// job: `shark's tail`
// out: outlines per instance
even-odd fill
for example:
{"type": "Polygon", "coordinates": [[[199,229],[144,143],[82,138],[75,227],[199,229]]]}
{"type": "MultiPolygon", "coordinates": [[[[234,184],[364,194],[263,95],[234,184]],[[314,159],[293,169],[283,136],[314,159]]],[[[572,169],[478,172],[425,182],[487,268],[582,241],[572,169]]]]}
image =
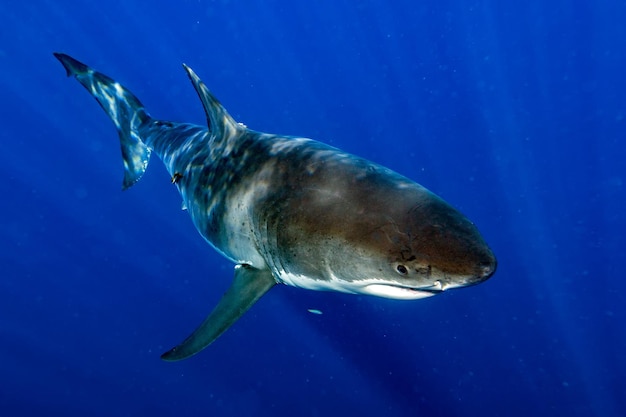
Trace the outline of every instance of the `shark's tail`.
{"type": "Polygon", "coordinates": [[[54,55],[65,67],[68,76],[73,76],[90,92],[113,121],[119,134],[125,171],[123,185],[124,189],[128,188],[138,181],[145,172],[150,158],[151,150],[142,141],[139,134],[139,127],[149,121],[150,117],[139,100],[127,89],[107,76],[98,72],[69,56],[61,53],[54,53],[54,55]]]}

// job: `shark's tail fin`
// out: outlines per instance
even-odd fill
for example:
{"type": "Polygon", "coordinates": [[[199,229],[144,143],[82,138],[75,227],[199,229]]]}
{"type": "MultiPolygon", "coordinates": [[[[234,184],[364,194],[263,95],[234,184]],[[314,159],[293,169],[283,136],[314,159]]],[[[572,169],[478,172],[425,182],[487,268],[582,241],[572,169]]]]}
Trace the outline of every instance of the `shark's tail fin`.
{"type": "Polygon", "coordinates": [[[139,135],[139,127],[149,121],[150,117],[139,100],[127,89],[109,77],[96,71],[84,64],[67,55],[60,53],[53,54],[65,67],[68,76],[73,76],[90,92],[113,121],[118,131],[120,139],[125,172],[123,184],[124,189],[128,188],[138,181],[145,172],[150,158],[151,150],[142,141],[139,135]]]}

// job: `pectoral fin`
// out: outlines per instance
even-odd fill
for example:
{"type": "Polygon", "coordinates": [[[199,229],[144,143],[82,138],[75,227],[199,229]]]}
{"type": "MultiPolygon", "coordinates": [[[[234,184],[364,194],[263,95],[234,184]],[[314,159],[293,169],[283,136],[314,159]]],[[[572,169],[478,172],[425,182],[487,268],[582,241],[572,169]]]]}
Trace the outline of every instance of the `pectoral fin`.
{"type": "Polygon", "coordinates": [[[237,265],[235,269],[235,276],[231,286],[215,308],[198,328],[183,342],[160,356],[164,361],[178,361],[189,357],[199,352],[213,342],[250,308],[254,303],[277,283],[269,270],[260,270],[247,265],[237,265]]]}

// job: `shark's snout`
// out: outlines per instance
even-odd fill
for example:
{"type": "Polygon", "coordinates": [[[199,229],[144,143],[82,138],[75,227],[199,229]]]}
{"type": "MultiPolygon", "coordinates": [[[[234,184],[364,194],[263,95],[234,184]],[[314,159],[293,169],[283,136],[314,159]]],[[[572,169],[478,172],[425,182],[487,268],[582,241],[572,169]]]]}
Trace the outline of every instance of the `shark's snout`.
{"type": "Polygon", "coordinates": [[[473,277],[468,281],[468,285],[472,285],[480,283],[485,281],[491,277],[495,272],[497,268],[497,261],[495,257],[491,251],[487,249],[485,254],[483,254],[481,258],[476,267],[476,271],[473,277]]]}
{"type": "Polygon", "coordinates": [[[492,255],[490,260],[481,263],[480,267],[479,267],[481,272],[479,276],[483,281],[491,277],[495,272],[497,268],[497,262],[496,257],[492,255]]]}

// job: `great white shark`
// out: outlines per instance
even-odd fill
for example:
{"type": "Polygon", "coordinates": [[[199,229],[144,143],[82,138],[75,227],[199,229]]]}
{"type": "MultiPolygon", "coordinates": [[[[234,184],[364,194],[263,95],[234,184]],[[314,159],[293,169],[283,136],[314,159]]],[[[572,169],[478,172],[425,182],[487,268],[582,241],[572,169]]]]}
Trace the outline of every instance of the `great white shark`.
{"type": "Polygon", "coordinates": [[[152,153],[156,153],[164,163],[199,233],[219,252],[236,264],[233,282],[218,304],[199,327],[184,341],[161,356],[166,361],[181,360],[197,353],[213,342],[269,290],[278,283],[314,290],[327,290],[407,300],[429,297],[450,289],[470,286],[485,281],[496,270],[496,258],[473,223],[445,201],[419,184],[382,166],[311,139],[270,134],[254,131],[235,121],[190,68],[184,67],[204,107],[208,127],[151,118],[137,97],[119,83],[65,54],[55,53],[69,75],[73,76],[91,93],[115,124],[120,138],[124,169],[123,189],[129,188],[143,176],[152,153]]]}

